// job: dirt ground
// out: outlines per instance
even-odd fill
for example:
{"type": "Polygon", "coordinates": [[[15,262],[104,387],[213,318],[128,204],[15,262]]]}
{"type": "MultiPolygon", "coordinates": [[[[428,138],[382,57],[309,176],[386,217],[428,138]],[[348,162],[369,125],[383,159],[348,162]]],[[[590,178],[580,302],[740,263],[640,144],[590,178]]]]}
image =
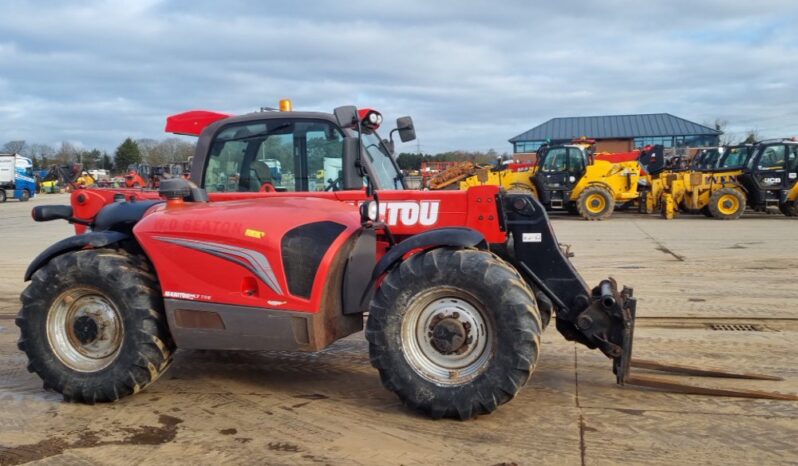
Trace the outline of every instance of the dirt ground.
{"type": "MultiPolygon", "coordinates": [[[[443,464],[777,464],[798,463],[798,402],[682,395],[615,385],[609,361],[599,353],[564,341],[552,326],[546,333],[537,371],[517,398],[490,415],[466,422],[428,420],[405,410],[394,395],[384,389],[368,361],[367,346],[361,334],[348,338],[317,354],[273,352],[243,353],[180,350],[170,370],[146,391],[113,404],[90,406],[64,403],[57,394],[43,391],[40,379],[26,371],[26,358],[16,347],[18,332],[14,322],[25,266],[46,246],[71,233],[65,221],[34,225],[28,211],[36,203],[67,203],[67,196],[48,195],[24,205],[11,200],[0,208],[0,465],[26,463],[69,465],[114,464],[443,464]]],[[[635,348],[638,358],[775,374],[786,378],[780,383],[691,378],[676,379],[720,387],[744,387],[798,394],[798,284],[798,221],[775,215],[752,214],[732,223],[690,216],[672,221],[621,213],[606,222],[587,222],[565,217],[553,219],[560,242],[572,245],[575,265],[590,285],[609,275],[633,287],[639,299],[635,348]]]]}

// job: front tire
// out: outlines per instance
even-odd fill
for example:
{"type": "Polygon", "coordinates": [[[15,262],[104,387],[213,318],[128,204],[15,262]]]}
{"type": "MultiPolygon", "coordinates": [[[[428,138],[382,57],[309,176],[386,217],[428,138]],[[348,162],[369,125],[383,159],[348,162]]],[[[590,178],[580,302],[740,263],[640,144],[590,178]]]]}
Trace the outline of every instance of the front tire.
{"type": "Polygon", "coordinates": [[[746,205],[746,201],[745,197],[738,189],[730,188],[720,188],[711,195],[708,207],[713,217],[722,220],[731,220],[738,219],[744,212],[746,205]]]}
{"type": "Polygon", "coordinates": [[[580,215],[587,220],[603,220],[609,218],[613,213],[615,202],[614,198],[608,189],[601,186],[589,186],[583,190],[577,201],[577,208],[580,215]]]}
{"type": "Polygon", "coordinates": [[[20,202],[27,202],[30,198],[31,196],[30,192],[26,189],[24,189],[21,194],[21,195],[19,199],[20,202]]]}
{"type": "Polygon", "coordinates": [[[472,250],[435,249],[428,252],[416,254],[399,265],[386,276],[371,303],[366,333],[372,365],[378,369],[383,385],[397,394],[405,405],[434,418],[446,417],[464,419],[491,412],[514,397],[529,378],[537,361],[542,323],[533,295],[517,273],[502,260],[487,252],[472,250]]]}
{"type": "Polygon", "coordinates": [[[788,201],[780,205],[779,207],[781,211],[785,216],[792,217],[798,217],[798,198],[794,201],[788,201]]]}
{"type": "Polygon", "coordinates": [[[28,370],[42,377],[45,389],[50,388],[62,394],[65,400],[88,403],[113,401],[141,390],[157,379],[170,363],[174,346],[167,327],[159,285],[145,260],[121,251],[106,249],[93,249],[67,253],[53,259],[33,275],[31,283],[21,295],[22,307],[15,322],[22,332],[17,346],[28,355],[28,370]]]}

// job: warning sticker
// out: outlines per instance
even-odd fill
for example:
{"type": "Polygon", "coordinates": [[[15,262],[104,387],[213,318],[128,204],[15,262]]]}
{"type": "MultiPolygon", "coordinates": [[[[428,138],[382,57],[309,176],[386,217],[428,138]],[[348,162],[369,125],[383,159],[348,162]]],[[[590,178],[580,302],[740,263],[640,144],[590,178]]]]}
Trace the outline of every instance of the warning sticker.
{"type": "Polygon", "coordinates": [[[522,242],[525,243],[537,243],[542,242],[542,234],[540,233],[523,233],[522,236],[522,242]]]}

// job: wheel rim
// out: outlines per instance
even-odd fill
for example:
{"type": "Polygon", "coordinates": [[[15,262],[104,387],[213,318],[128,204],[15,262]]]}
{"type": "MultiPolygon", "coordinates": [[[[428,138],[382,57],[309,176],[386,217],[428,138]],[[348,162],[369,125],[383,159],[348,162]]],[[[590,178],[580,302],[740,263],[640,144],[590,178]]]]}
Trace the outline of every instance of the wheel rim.
{"type": "Polygon", "coordinates": [[[445,290],[437,290],[421,296],[410,306],[403,320],[402,331],[402,345],[405,358],[418,374],[431,382],[441,385],[459,385],[471,380],[484,372],[494,352],[493,324],[486,316],[484,308],[474,297],[462,290],[450,288],[445,290]]]}
{"type": "Polygon", "coordinates": [[[738,199],[734,196],[730,194],[724,194],[719,198],[718,203],[718,209],[722,214],[727,215],[731,215],[737,212],[739,209],[740,204],[738,199]]]}
{"type": "Polygon", "coordinates": [[[48,341],[56,357],[69,368],[81,372],[95,372],[103,369],[112,363],[119,354],[124,336],[124,329],[120,313],[108,298],[98,290],[87,288],[73,288],[62,293],[53,303],[49,311],[46,324],[48,341]]]}
{"type": "Polygon", "coordinates": [[[606,202],[603,196],[596,194],[592,194],[587,197],[585,204],[586,204],[586,209],[591,213],[600,213],[604,210],[606,206],[606,202]]]}

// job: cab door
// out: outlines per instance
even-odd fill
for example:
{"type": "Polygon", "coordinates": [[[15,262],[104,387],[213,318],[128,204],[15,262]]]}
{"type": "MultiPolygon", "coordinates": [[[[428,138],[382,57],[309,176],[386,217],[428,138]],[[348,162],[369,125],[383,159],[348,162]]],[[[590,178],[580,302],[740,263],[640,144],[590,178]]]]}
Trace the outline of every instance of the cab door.
{"type": "Polygon", "coordinates": [[[755,156],[750,159],[745,173],[741,177],[742,184],[748,189],[753,206],[765,207],[771,204],[778,205],[781,191],[792,185],[795,181],[795,159],[796,155],[792,147],[785,144],[774,144],[761,147],[755,156]],[[788,170],[788,160],[792,165],[792,169],[788,170]]]}
{"type": "Polygon", "coordinates": [[[570,197],[571,192],[582,177],[586,169],[586,162],[584,153],[581,149],[574,147],[554,147],[548,149],[538,171],[533,179],[540,197],[541,203],[551,208],[564,208],[570,197]]]}
{"type": "Polygon", "coordinates": [[[790,191],[798,182],[798,144],[788,144],[787,147],[785,179],[784,189],[790,191]]]}

